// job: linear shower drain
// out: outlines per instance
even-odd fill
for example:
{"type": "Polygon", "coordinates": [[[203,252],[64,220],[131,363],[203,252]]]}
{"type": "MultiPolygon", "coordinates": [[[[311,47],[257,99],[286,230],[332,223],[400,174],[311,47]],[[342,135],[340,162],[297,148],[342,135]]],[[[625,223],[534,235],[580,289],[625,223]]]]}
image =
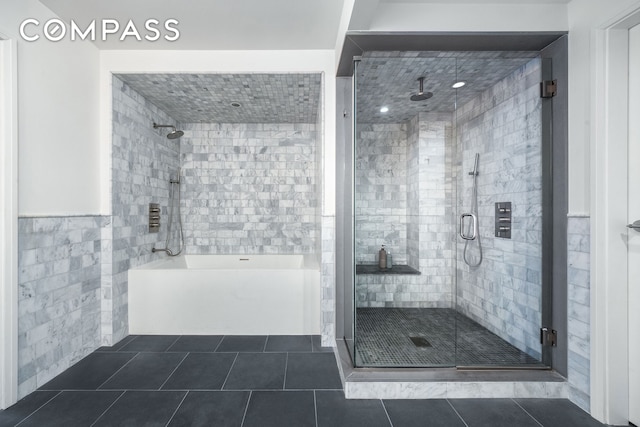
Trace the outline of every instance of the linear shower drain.
{"type": "Polygon", "coordinates": [[[416,347],[432,347],[430,343],[424,337],[414,336],[409,336],[410,339],[416,347]]]}

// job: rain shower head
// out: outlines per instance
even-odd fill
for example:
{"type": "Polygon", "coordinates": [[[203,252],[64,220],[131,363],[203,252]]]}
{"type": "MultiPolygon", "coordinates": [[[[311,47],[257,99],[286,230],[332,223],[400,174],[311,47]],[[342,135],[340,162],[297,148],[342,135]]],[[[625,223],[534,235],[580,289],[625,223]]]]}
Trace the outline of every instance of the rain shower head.
{"type": "Polygon", "coordinates": [[[182,137],[184,134],[184,132],[180,130],[177,130],[175,126],[171,125],[166,125],[156,124],[154,121],[153,126],[154,129],[168,127],[169,127],[173,129],[167,134],[167,138],[170,139],[176,139],[182,137]]]}
{"type": "Polygon", "coordinates": [[[423,86],[425,77],[420,77],[417,79],[419,82],[419,92],[416,94],[411,96],[410,99],[412,101],[422,101],[430,98],[434,95],[433,94],[432,92],[424,92],[424,90],[423,86]]]}

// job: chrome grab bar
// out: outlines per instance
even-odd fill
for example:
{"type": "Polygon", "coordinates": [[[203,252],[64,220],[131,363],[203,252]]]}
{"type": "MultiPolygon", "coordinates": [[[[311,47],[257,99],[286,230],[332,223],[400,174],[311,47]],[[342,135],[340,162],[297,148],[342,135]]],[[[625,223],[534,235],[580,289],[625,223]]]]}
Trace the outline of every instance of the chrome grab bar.
{"type": "Polygon", "coordinates": [[[478,234],[478,223],[477,216],[472,213],[464,213],[460,215],[460,229],[459,233],[461,238],[465,240],[475,240],[478,234]],[[466,235],[464,231],[464,217],[471,217],[472,221],[472,235],[466,235]]]}

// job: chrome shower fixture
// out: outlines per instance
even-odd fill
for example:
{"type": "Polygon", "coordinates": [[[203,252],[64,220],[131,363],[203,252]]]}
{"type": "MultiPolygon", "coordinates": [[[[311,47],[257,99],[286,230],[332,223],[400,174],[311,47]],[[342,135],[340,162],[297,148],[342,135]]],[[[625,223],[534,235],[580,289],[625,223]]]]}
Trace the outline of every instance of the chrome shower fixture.
{"type": "Polygon", "coordinates": [[[422,101],[430,98],[434,95],[433,94],[432,92],[424,92],[424,88],[423,86],[425,77],[420,77],[417,79],[419,82],[419,91],[417,94],[413,95],[410,97],[411,101],[422,101]]]}
{"type": "Polygon", "coordinates": [[[168,127],[173,129],[167,134],[167,138],[170,139],[176,139],[182,137],[184,134],[184,132],[180,130],[177,130],[175,126],[171,125],[164,125],[158,124],[154,122],[153,125],[153,129],[162,128],[168,127]]]}

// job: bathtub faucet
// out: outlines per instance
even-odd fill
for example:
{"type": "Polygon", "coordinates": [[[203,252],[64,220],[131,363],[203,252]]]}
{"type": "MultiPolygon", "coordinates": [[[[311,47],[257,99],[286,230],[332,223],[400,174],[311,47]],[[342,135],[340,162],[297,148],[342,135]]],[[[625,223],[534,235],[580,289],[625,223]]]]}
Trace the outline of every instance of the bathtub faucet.
{"type": "Polygon", "coordinates": [[[175,256],[179,255],[181,251],[178,251],[180,252],[174,254],[169,248],[157,248],[153,247],[152,249],[152,253],[160,252],[164,252],[169,256],[175,256]]]}

